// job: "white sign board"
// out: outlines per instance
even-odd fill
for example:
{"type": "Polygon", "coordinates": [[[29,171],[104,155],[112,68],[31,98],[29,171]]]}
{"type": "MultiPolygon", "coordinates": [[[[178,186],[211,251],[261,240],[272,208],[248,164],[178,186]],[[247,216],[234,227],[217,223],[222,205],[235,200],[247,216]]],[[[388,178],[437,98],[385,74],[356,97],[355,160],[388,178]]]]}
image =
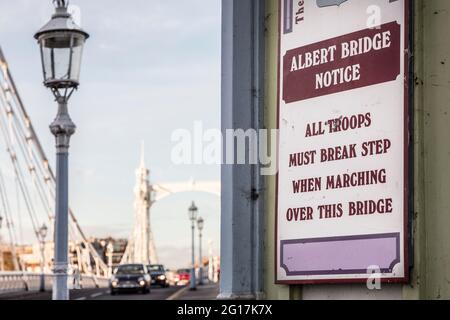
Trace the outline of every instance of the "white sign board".
{"type": "Polygon", "coordinates": [[[408,278],[408,170],[409,58],[409,0],[280,0],[279,79],[278,123],[279,129],[276,231],[276,283],[362,282],[377,276],[384,282],[405,282],[408,278]]]}

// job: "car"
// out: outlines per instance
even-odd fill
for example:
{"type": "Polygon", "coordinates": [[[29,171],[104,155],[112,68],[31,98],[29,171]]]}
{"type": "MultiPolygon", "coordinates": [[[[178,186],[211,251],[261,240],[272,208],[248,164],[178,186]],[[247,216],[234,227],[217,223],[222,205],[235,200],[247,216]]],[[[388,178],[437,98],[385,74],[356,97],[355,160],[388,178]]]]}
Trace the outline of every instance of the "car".
{"type": "Polygon", "coordinates": [[[175,280],[178,286],[182,286],[188,284],[190,281],[191,274],[190,276],[191,270],[189,269],[179,269],[178,271],[177,269],[177,274],[175,276],[175,280]]]}
{"type": "Polygon", "coordinates": [[[148,265],[147,268],[151,276],[153,285],[158,285],[164,288],[168,287],[169,285],[164,265],[156,264],[151,264],[153,265],[148,265]]]}
{"type": "Polygon", "coordinates": [[[119,266],[115,269],[114,273],[110,280],[110,289],[111,295],[126,291],[132,291],[139,292],[143,294],[150,293],[151,283],[151,276],[149,273],[145,264],[124,264],[119,266]]]}
{"type": "Polygon", "coordinates": [[[176,286],[175,275],[176,277],[176,271],[172,270],[166,270],[166,274],[168,285],[169,286],[176,286]]]}

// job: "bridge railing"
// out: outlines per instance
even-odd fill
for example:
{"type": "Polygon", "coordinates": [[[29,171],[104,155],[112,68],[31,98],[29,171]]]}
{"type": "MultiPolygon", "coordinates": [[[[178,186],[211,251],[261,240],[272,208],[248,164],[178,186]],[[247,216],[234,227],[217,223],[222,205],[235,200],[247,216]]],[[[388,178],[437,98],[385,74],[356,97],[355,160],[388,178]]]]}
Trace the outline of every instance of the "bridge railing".
{"type": "MultiPolygon", "coordinates": [[[[9,293],[28,292],[38,292],[40,289],[40,282],[41,274],[34,273],[14,272],[9,272],[7,273],[0,273],[0,295],[9,293]]],[[[107,278],[84,275],[78,276],[80,277],[69,276],[68,281],[68,285],[70,289],[79,289],[102,288],[108,287],[109,281],[107,278]]],[[[54,275],[50,274],[44,274],[46,291],[51,291],[53,283],[54,275]]]]}
{"type": "MultiPolygon", "coordinates": [[[[7,273],[0,273],[0,294],[7,293],[26,291],[38,291],[40,288],[40,274],[27,273],[19,272],[11,272],[7,273]]],[[[46,280],[46,284],[51,288],[52,279],[53,279],[52,275],[45,275],[46,280]]]]}
{"type": "Polygon", "coordinates": [[[99,277],[95,276],[81,275],[81,277],[77,277],[72,275],[69,275],[68,283],[69,287],[69,289],[81,289],[102,288],[107,288],[109,285],[109,278],[99,277]]]}

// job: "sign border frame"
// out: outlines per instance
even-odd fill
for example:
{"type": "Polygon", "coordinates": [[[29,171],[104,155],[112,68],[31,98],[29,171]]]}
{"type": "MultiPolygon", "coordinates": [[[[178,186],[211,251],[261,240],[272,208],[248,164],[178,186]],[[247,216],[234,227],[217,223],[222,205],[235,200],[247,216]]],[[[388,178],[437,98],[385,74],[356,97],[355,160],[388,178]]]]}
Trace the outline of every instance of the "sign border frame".
{"type": "MultiPolygon", "coordinates": [[[[404,240],[403,247],[404,259],[403,263],[404,273],[404,277],[386,278],[381,278],[380,281],[385,284],[406,284],[410,283],[410,270],[413,266],[413,261],[410,255],[413,251],[412,231],[410,227],[412,224],[412,210],[414,207],[414,199],[413,195],[414,177],[413,168],[409,165],[414,162],[414,144],[412,140],[413,134],[413,115],[412,108],[414,105],[414,88],[413,84],[414,60],[414,56],[412,52],[414,35],[414,14],[413,0],[405,0],[405,11],[404,16],[405,22],[404,49],[404,81],[405,85],[404,96],[404,191],[404,217],[403,236],[404,240]]],[[[326,284],[349,284],[366,283],[369,277],[355,278],[348,278],[342,279],[338,278],[301,280],[280,280],[278,277],[278,268],[281,267],[278,257],[278,202],[279,180],[279,172],[278,170],[276,175],[275,196],[275,236],[274,283],[277,285],[303,285],[326,284]]],[[[276,129],[280,130],[280,96],[281,72],[280,68],[281,56],[281,38],[282,34],[281,25],[281,16],[282,0],[278,0],[278,16],[277,27],[278,33],[277,56],[277,116],[276,129]]],[[[279,141],[277,141],[277,161],[279,167],[279,141]]]]}

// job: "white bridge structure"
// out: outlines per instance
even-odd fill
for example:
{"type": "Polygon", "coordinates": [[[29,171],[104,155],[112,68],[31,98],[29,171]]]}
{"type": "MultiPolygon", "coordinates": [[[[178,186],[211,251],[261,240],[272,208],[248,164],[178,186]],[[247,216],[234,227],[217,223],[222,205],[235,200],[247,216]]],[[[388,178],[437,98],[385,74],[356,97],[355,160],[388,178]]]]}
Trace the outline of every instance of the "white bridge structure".
{"type": "Polygon", "coordinates": [[[188,182],[162,183],[164,184],[155,185],[154,188],[157,193],[156,196],[156,201],[161,200],[171,195],[176,193],[189,192],[202,192],[211,194],[220,197],[221,190],[221,186],[220,181],[196,181],[192,179],[188,182]]]}
{"type": "Polygon", "coordinates": [[[204,192],[213,194],[220,197],[220,181],[205,181],[197,182],[193,181],[151,185],[149,179],[149,175],[150,171],[146,168],[144,157],[144,147],[142,147],[140,165],[136,172],[135,200],[134,205],[135,215],[135,219],[133,231],[129,240],[127,248],[122,258],[122,263],[132,263],[159,264],[158,256],[151,227],[150,210],[152,205],[156,202],[176,193],[189,192],[204,192]]]}
{"type": "MultiPolygon", "coordinates": [[[[21,220],[17,208],[21,202],[31,224],[37,244],[41,242],[39,230],[44,223],[49,229],[48,239],[54,239],[55,176],[48,159],[34,129],[31,119],[26,110],[13,79],[0,46],[0,150],[5,150],[10,166],[8,170],[3,171],[4,162],[0,168],[0,232],[2,223],[7,239],[0,239],[0,292],[19,290],[38,290],[37,275],[27,271],[18,251],[21,220]],[[3,252],[6,246],[11,253],[14,271],[4,272],[3,252]],[[13,206],[15,200],[17,205],[13,206]]],[[[198,191],[220,196],[220,181],[198,182],[194,181],[151,185],[149,181],[149,172],[142,157],[141,164],[136,172],[137,180],[135,190],[135,223],[122,262],[158,263],[158,257],[151,229],[150,216],[150,209],[153,204],[175,193],[198,191]]],[[[69,240],[74,254],[71,259],[72,280],[80,273],[88,286],[105,286],[112,269],[106,264],[95,249],[82,229],[73,211],[69,208],[69,240]]],[[[50,247],[50,253],[41,255],[42,270],[39,271],[51,280],[45,282],[47,287],[51,286],[52,273],[53,241],[48,241],[44,248],[50,247]]]]}

